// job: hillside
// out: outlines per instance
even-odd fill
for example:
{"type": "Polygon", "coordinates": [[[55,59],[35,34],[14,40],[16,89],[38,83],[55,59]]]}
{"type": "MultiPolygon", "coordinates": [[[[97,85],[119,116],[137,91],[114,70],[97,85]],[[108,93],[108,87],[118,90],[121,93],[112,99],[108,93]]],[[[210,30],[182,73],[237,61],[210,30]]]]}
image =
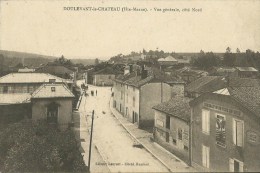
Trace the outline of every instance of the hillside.
{"type": "Polygon", "coordinates": [[[41,65],[39,64],[44,64],[50,62],[50,61],[54,61],[57,57],[43,55],[28,53],[22,52],[8,51],[4,50],[0,50],[0,54],[3,55],[4,59],[0,63],[7,66],[15,66],[20,63],[24,63],[25,66],[33,67],[37,67],[41,65]]]}
{"type": "MultiPolygon", "coordinates": [[[[0,50],[0,54],[3,55],[4,59],[2,61],[0,58],[0,63],[6,66],[13,67],[11,66],[15,66],[20,63],[24,63],[25,66],[32,67],[38,67],[42,64],[46,64],[49,62],[53,61],[59,57],[50,56],[37,54],[21,52],[11,51],[4,50],[0,50]]],[[[80,64],[80,63],[86,66],[87,65],[94,65],[95,63],[95,59],[71,59],[69,57],[65,57],[71,60],[72,63],[76,64],[80,64]]]]}

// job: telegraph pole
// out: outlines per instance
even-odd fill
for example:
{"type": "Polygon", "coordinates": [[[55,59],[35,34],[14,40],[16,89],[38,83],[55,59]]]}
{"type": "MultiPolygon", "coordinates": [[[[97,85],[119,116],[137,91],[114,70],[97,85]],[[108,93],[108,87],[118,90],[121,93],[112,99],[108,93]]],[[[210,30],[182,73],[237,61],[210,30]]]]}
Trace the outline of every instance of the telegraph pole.
{"type": "Polygon", "coordinates": [[[90,137],[89,152],[88,167],[89,173],[90,171],[90,167],[91,155],[92,141],[93,128],[94,116],[94,111],[93,109],[92,116],[91,130],[90,137]]]}

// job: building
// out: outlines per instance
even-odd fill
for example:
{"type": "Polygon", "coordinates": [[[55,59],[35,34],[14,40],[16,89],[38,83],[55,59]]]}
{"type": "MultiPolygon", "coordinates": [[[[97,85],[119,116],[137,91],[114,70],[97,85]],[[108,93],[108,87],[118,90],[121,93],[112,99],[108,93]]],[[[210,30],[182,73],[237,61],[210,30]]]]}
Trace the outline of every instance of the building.
{"type": "Polygon", "coordinates": [[[44,84],[65,84],[68,88],[72,89],[72,82],[52,75],[43,73],[31,73],[11,73],[0,78],[0,107],[1,117],[0,115],[1,122],[6,123],[15,122],[22,119],[27,118],[32,118],[31,106],[32,107],[31,101],[31,97],[34,92],[40,87],[44,84]]]}
{"type": "Polygon", "coordinates": [[[164,101],[170,100],[171,96],[171,86],[163,81],[156,79],[151,70],[148,75],[148,70],[144,70],[144,67],[140,72],[136,71],[132,73],[116,78],[113,91],[114,91],[114,95],[113,102],[115,108],[121,112],[124,117],[125,117],[131,122],[137,125],[139,128],[144,129],[151,130],[154,123],[154,119],[152,107],[164,101]]]}
{"type": "Polygon", "coordinates": [[[260,86],[256,87],[229,87],[210,93],[203,94],[190,102],[191,109],[192,139],[192,165],[202,171],[209,171],[216,172],[214,171],[229,172],[258,172],[260,169],[260,154],[259,156],[260,146],[260,86]]]}
{"type": "Polygon", "coordinates": [[[225,82],[225,78],[220,76],[204,76],[188,84],[185,88],[185,96],[192,98],[196,98],[197,97],[203,93],[212,92],[222,88],[226,86],[225,82]]]}
{"type": "Polygon", "coordinates": [[[31,96],[29,93],[3,94],[1,92],[0,97],[0,127],[2,123],[3,124],[7,124],[17,122],[25,118],[31,118],[31,104],[30,100],[31,96]]]}
{"type": "Polygon", "coordinates": [[[112,67],[107,67],[103,69],[98,71],[93,74],[93,85],[100,86],[113,86],[113,80],[114,80],[117,73],[112,67]]]}
{"type": "Polygon", "coordinates": [[[190,112],[189,99],[182,97],[174,97],[170,101],[164,102],[160,104],[153,107],[155,113],[154,116],[155,121],[154,125],[154,129],[153,133],[155,142],[156,142],[169,151],[184,161],[188,164],[190,164],[191,153],[189,137],[190,131],[190,112]]]}
{"type": "Polygon", "coordinates": [[[56,76],[48,74],[49,73],[11,73],[9,74],[1,77],[0,80],[0,93],[4,94],[17,93],[32,93],[43,84],[50,83],[63,83],[67,85],[71,90],[72,88],[72,81],[60,78],[56,76]]]}
{"type": "Polygon", "coordinates": [[[217,90],[221,89],[227,86],[234,87],[255,87],[260,86],[260,81],[259,79],[243,78],[233,77],[227,76],[229,77],[217,76],[205,76],[207,77],[202,77],[192,82],[185,87],[185,96],[192,98],[195,98],[204,93],[213,92],[217,90]]]}
{"type": "Polygon", "coordinates": [[[235,76],[234,72],[236,71],[236,68],[232,67],[212,67],[210,70],[210,75],[215,76],[233,76],[231,75],[235,76]]]}
{"type": "Polygon", "coordinates": [[[188,84],[194,81],[195,81],[195,80],[208,75],[208,72],[202,70],[194,69],[193,69],[189,67],[183,67],[183,68],[176,70],[176,74],[184,81],[188,84]]]}
{"type": "Polygon", "coordinates": [[[36,90],[32,95],[31,97],[32,113],[32,120],[35,120],[46,119],[48,123],[58,125],[59,129],[64,130],[68,128],[70,123],[72,122],[72,105],[74,96],[72,93],[65,85],[61,84],[44,84],[36,90]]]}
{"type": "Polygon", "coordinates": [[[178,60],[171,56],[167,56],[169,57],[163,58],[158,59],[158,61],[161,66],[170,66],[178,64],[178,60]]]}
{"type": "Polygon", "coordinates": [[[62,65],[56,64],[47,64],[47,65],[40,67],[37,69],[36,68],[36,72],[41,73],[48,73],[65,79],[71,79],[74,74],[74,72],[75,70],[70,69],[62,65]]]}
{"type": "Polygon", "coordinates": [[[253,67],[236,67],[236,71],[233,73],[235,73],[235,77],[246,78],[255,78],[259,76],[258,71],[258,70],[253,67]]]}

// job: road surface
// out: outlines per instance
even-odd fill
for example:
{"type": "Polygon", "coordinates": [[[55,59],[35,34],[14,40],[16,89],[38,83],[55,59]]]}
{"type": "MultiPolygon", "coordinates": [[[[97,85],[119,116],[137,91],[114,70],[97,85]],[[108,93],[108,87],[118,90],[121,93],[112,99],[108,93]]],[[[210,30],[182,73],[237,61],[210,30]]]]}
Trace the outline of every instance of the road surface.
{"type": "MultiPolygon", "coordinates": [[[[94,109],[94,113],[95,112],[93,136],[93,143],[96,145],[99,152],[103,159],[103,161],[99,161],[94,163],[96,168],[104,166],[107,166],[111,172],[168,172],[168,169],[163,165],[154,157],[147,151],[143,148],[132,147],[136,142],[121,125],[117,119],[113,115],[110,111],[109,105],[109,101],[111,97],[111,87],[98,87],[89,85],[86,99],[83,99],[81,105],[81,110],[85,110],[89,129],[91,124],[91,114],[94,109]],[[91,90],[94,91],[94,96],[90,95],[91,90]]],[[[91,172],[98,172],[98,170],[94,170],[94,166],[91,172]]]]}

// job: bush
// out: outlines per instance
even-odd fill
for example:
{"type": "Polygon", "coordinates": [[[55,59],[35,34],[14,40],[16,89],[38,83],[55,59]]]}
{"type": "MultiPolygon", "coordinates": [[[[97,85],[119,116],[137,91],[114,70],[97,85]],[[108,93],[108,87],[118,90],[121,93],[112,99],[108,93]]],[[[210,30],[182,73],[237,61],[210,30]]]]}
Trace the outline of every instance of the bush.
{"type": "Polygon", "coordinates": [[[77,146],[73,131],[69,130],[62,132],[59,131],[56,127],[48,125],[46,122],[41,121],[37,122],[33,122],[30,120],[25,120],[18,123],[12,124],[0,132],[0,172],[47,172],[51,171],[68,172],[86,172],[87,168],[83,160],[83,158],[77,146]]]}

